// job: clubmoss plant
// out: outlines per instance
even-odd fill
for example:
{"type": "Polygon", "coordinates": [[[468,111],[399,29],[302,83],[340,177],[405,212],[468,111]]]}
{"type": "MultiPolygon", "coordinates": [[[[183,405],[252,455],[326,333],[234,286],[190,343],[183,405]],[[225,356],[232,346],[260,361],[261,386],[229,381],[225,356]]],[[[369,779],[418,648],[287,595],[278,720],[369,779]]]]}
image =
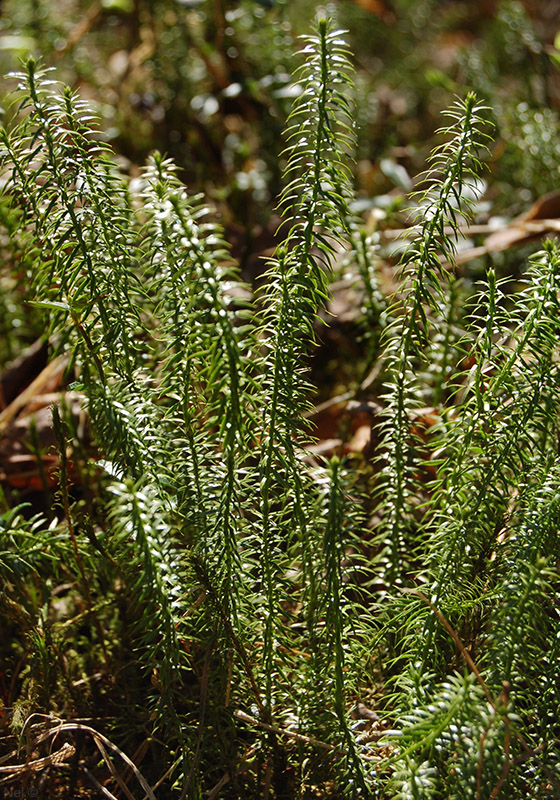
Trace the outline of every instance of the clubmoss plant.
{"type": "MultiPolygon", "coordinates": [[[[9,176],[6,189],[37,244],[29,277],[36,288],[36,306],[50,312],[50,332],[60,351],[68,351],[83,392],[102,459],[105,511],[97,524],[120,603],[126,603],[141,667],[155,689],[147,706],[154,730],[172,738],[173,773],[184,796],[195,794],[219,737],[189,723],[194,696],[184,688],[202,669],[203,715],[213,725],[234,725],[231,713],[246,691],[264,723],[272,727],[282,715],[294,714],[302,731],[350,742],[347,724],[336,733],[347,712],[343,678],[345,622],[337,617],[342,591],[340,564],[344,554],[337,487],[323,516],[323,483],[304,461],[309,390],[302,365],[315,339],[314,318],[328,300],[332,252],[345,230],[350,189],[346,159],[352,139],[348,96],[349,66],[340,34],[323,21],[305,42],[306,61],[296,79],[301,89],[289,123],[288,183],[280,202],[286,220],[283,238],[256,306],[250,304],[218,230],[200,199],[188,197],[171,163],[155,153],[132,192],[94,131],[88,108],[68,91],[62,92],[31,59],[20,79],[19,126],[3,135],[3,160],[9,176]],[[320,704],[334,709],[327,731],[307,713],[320,704]],[[319,687],[334,670],[335,696],[319,687]],[[329,615],[328,636],[317,632],[329,615]],[[324,558],[317,559],[318,543],[325,547],[324,558]],[[305,696],[315,686],[316,700],[305,696]]],[[[261,757],[279,793],[286,782],[284,743],[272,733],[261,757]]],[[[106,652],[110,631],[95,629],[106,652]]],[[[84,565],[79,549],[73,553],[80,571],[84,565]]]]}
{"type": "MultiPolygon", "coordinates": [[[[81,457],[71,425],[58,410],[53,415],[61,472],[52,522],[9,509],[0,523],[1,620],[14,642],[7,705],[51,716],[27,720],[30,759],[64,718],[91,717],[126,749],[134,748],[147,781],[161,797],[309,797],[442,798],[553,797],[560,783],[557,721],[551,709],[558,694],[558,410],[559,251],[550,241],[532,259],[521,290],[509,295],[491,268],[465,312],[466,286],[454,272],[453,255],[487,141],[483,108],[471,93],[453,105],[444,143],[434,156],[419,201],[420,223],[404,251],[397,294],[384,298],[372,266],[380,251],[348,212],[353,140],[351,70],[342,34],[322,19],[303,45],[304,64],[295,77],[298,93],[288,125],[280,241],[257,294],[244,285],[209,206],[185,189],[172,162],[155,152],[134,181],[123,178],[86,105],[30,59],[19,79],[15,126],[1,132],[2,216],[34,294],[34,309],[47,314],[47,335],[86,406],[90,425],[90,486],[72,486],[70,462],[81,457]],[[347,248],[363,284],[369,372],[375,361],[384,384],[372,489],[378,509],[356,489],[368,484],[339,454],[324,461],[311,454],[309,366],[327,309],[334,259],[347,248]]],[[[72,796],[78,782],[103,787],[111,778],[131,793],[110,762],[84,750],[49,786],[72,796]]]]}

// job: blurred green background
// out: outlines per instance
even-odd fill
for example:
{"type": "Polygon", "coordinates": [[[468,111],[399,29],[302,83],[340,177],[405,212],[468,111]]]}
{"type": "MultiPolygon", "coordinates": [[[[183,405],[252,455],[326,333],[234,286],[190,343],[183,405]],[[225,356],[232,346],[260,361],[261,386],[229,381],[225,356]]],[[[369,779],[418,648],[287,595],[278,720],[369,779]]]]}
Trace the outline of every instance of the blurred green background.
{"type": "MultiPolygon", "coordinates": [[[[282,173],[285,123],[296,89],[292,76],[301,62],[302,36],[309,32],[317,14],[329,14],[346,34],[356,67],[355,94],[357,144],[354,167],[356,194],[355,211],[378,228],[405,227],[410,194],[432,148],[441,140],[436,131],[445,123],[441,111],[472,88],[489,107],[495,138],[485,178],[485,193],[475,210],[476,222],[501,224],[527,209],[535,199],[558,188],[560,173],[560,12],[558,2],[520,2],[516,0],[339,0],[322,4],[309,0],[1,0],[0,5],[0,65],[5,76],[0,93],[0,110],[5,122],[15,113],[8,94],[17,82],[8,75],[31,53],[53,69],[53,78],[69,85],[92,105],[99,117],[100,134],[118,154],[123,172],[134,180],[150,151],[159,150],[175,159],[190,192],[201,192],[213,204],[246,280],[252,281],[262,273],[263,258],[274,246],[278,220],[274,210],[282,173]]],[[[0,249],[7,271],[0,284],[0,363],[5,363],[38,335],[32,313],[20,304],[22,290],[7,238],[1,237],[0,249]]],[[[523,252],[494,255],[498,270],[502,258],[523,260],[523,252]]],[[[477,263],[469,268],[476,280],[477,263]]]]}
{"type": "Polygon", "coordinates": [[[560,160],[558,107],[560,102],[558,34],[560,13],[556,2],[439,2],[432,0],[341,0],[320,5],[310,0],[54,0],[3,0],[0,6],[0,60],[4,74],[18,67],[19,59],[30,53],[40,56],[60,80],[69,84],[95,105],[105,135],[131,174],[155,147],[175,158],[191,188],[207,191],[220,207],[225,223],[239,225],[244,236],[267,224],[279,187],[283,126],[294,91],[291,79],[302,43],[298,37],[307,32],[317,12],[325,11],[347,30],[356,68],[356,100],[358,112],[357,188],[364,204],[379,195],[408,191],[412,176],[421,168],[441,120],[440,111],[457,95],[474,88],[492,109],[498,130],[492,199],[500,209],[512,211],[557,186],[560,160]]]}

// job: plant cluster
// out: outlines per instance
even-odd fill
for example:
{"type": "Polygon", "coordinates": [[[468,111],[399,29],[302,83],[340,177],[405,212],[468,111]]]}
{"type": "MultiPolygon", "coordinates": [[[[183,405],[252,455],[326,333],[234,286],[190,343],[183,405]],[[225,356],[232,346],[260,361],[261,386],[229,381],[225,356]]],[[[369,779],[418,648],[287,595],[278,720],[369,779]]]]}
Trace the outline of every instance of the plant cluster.
{"type": "Polygon", "coordinates": [[[285,220],[259,292],[245,286],[204,198],[188,194],[173,163],[155,152],[138,178],[127,181],[97,130],[88,105],[30,58],[19,76],[13,124],[1,131],[3,245],[28,283],[33,313],[45,313],[48,339],[88,412],[89,442],[64,403],[52,410],[59,466],[56,495],[43,514],[30,516],[24,504],[7,509],[0,524],[1,624],[5,634],[7,741],[27,745],[29,759],[42,763],[42,792],[71,795],[80,783],[113,797],[102,781],[114,780],[130,797],[133,773],[146,796],[208,797],[553,798],[560,788],[557,700],[560,691],[558,593],[558,335],[560,323],[560,251],[551,241],[532,257],[519,289],[508,295],[492,267],[474,292],[453,268],[457,242],[479,188],[489,114],[472,93],[454,104],[416,201],[420,219],[403,251],[396,292],[386,297],[379,276],[379,250],[374,237],[353,215],[349,161],[354,143],[351,70],[342,34],[323,18],[305,42],[288,129],[281,211],[285,220]],[[309,365],[328,309],[335,258],[346,248],[362,295],[365,360],[378,370],[370,386],[378,398],[373,464],[360,470],[339,452],[324,460],[314,453],[309,365]],[[133,755],[126,781],[108,752],[133,755]],[[58,763],[44,748],[58,742],[58,763]]]}

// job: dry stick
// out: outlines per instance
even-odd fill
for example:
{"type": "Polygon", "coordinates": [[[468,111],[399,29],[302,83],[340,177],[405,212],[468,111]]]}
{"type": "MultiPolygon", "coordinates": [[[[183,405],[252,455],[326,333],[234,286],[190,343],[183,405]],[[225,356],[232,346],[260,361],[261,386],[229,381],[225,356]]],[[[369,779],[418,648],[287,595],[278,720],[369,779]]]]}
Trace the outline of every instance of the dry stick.
{"type": "Polygon", "coordinates": [[[311,418],[323,411],[327,410],[333,406],[338,405],[354,398],[357,393],[353,390],[349,390],[339,395],[332,397],[309,410],[303,413],[303,418],[311,418]]]}
{"type": "Polygon", "coordinates": [[[117,771],[110,757],[101,742],[94,738],[94,742],[109,770],[112,776],[126,796],[130,800],[135,800],[122,778],[117,771]]]}
{"type": "Polygon", "coordinates": [[[512,765],[523,763],[525,761],[535,757],[539,751],[545,749],[546,743],[542,743],[533,749],[520,754],[515,758],[505,763],[503,768],[502,773],[490,795],[489,800],[495,800],[497,797],[512,765]]]}
{"type": "Polygon", "coordinates": [[[5,755],[0,757],[0,764],[2,764],[7,761],[18,756],[18,750],[16,749],[5,755]]]}
{"type": "Polygon", "coordinates": [[[61,749],[54,753],[45,757],[28,762],[22,765],[9,765],[0,767],[0,774],[16,775],[24,772],[31,771],[38,772],[50,766],[56,766],[61,764],[66,760],[72,757],[76,751],[74,746],[66,742],[62,745],[61,749]]]}
{"type": "Polygon", "coordinates": [[[66,42],[63,47],[54,54],[54,58],[57,60],[69,50],[73,49],[90,30],[101,16],[104,9],[104,3],[99,3],[92,6],[84,18],[72,28],[68,35],[66,42]]]}
{"type": "MultiPolygon", "coordinates": [[[[459,226],[458,230],[461,235],[467,238],[471,236],[480,235],[489,235],[508,230],[523,232],[534,234],[556,231],[560,230],[560,220],[554,218],[544,219],[520,221],[516,224],[509,225],[498,227],[492,225],[476,224],[469,226],[459,226]]],[[[385,229],[378,232],[382,238],[392,240],[405,239],[414,233],[420,230],[421,226],[414,225],[407,228],[399,229],[385,229]]],[[[457,230],[450,227],[445,227],[444,230],[445,235],[452,236],[456,234],[457,230]]],[[[477,248],[469,248],[466,253],[477,248]]]]}
{"type": "Polygon", "coordinates": [[[118,800],[118,798],[114,795],[96,779],[82,763],[80,763],[80,767],[83,772],[86,776],[101,793],[110,800],[118,800]]]}
{"type": "MultiPolygon", "coordinates": [[[[416,233],[421,231],[421,225],[413,225],[406,228],[396,229],[386,229],[377,231],[381,238],[392,240],[405,239],[416,233]]],[[[504,230],[508,225],[498,229],[496,226],[480,224],[480,225],[475,224],[470,226],[459,226],[459,232],[466,237],[477,235],[485,235],[495,233],[499,230],[504,230]]],[[[446,225],[444,232],[446,236],[451,236],[456,234],[457,230],[446,225]]]]}
{"type": "MultiPolygon", "coordinates": [[[[150,737],[148,737],[141,742],[131,757],[131,760],[138,766],[141,764],[149,748],[150,737]]],[[[125,767],[121,776],[123,781],[128,784],[132,773],[128,767],[125,767]]],[[[155,785],[153,789],[155,792],[155,785]]]]}
{"type": "Polygon", "coordinates": [[[489,800],[495,800],[501,790],[502,786],[506,779],[511,767],[512,762],[509,756],[509,728],[506,728],[506,735],[505,748],[507,757],[503,766],[501,775],[493,789],[491,794],[489,800]]]}
{"type": "Polygon", "coordinates": [[[535,757],[540,750],[544,749],[545,745],[544,742],[532,751],[534,752],[525,752],[513,759],[505,762],[502,771],[502,773],[490,795],[489,800],[496,800],[499,793],[512,765],[520,764],[529,759],[535,757]]]}
{"type": "MultiPolygon", "coordinates": [[[[482,800],[482,778],[484,755],[484,744],[493,723],[493,719],[485,729],[480,739],[479,746],[479,756],[477,768],[477,800],[482,800]]],[[[504,767],[507,765],[509,769],[509,761],[506,761],[504,767]]]]}
{"type": "MultiPolygon", "coordinates": [[[[154,784],[153,789],[154,792],[172,773],[178,761],[175,761],[166,771],[156,783],[154,784]]],[[[147,800],[147,795],[144,795],[143,800],[147,800]]]]}
{"type": "MultiPolygon", "coordinates": [[[[459,251],[454,257],[455,266],[460,266],[470,261],[496,252],[500,252],[511,247],[525,243],[534,237],[548,233],[558,233],[560,230],[560,220],[549,219],[545,220],[528,221],[513,227],[515,228],[511,229],[519,232],[521,236],[524,232],[526,236],[510,242],[504,247],[495,247],[484,245],[459,251]]],[[[447,264],[443,266],[449,267],[451,265],[447,264]]]]}
{"type": "Polygon", "coordinates": [[[324,749],[331,751],[339,751],[341,748],[304,735],[271,725],[251,716],[240,710],[236,710],[232,713],[236,718],[262,728],[267,731],[324,749]]]}
{"type": "Polygon", "coordinates": [[[270,793],[270,791],[274,767],[272,759],[269,757],[266,762],[264,783],[263,796],[263,800],[268,800],[270,793]]]}
{"type": "Polygon", "coordinates": [[[231,689],[233,670],[233,654],[230,648],[228,654],[228,673],[226,689],[224,705],[229,708],[230,703],[231,689]]]}
{"type": "MultiPolygon", "coordinates": [[[[265,723],[258,719],[251,716],[240,710],[235,710],[233,713],[235,717],[250,724],[260,727],[268,731],[276,734],[282,736],[329,751],[334,751],[341,754],[344,752],[342,746],[336,746],[308,736],[272,725],[265,723]]],[[[360,758],[367,761],[373,761],[377,762],[382,759],[377,756],[371,756],[364,754],[360,754],[360,758]]],[[[385,730],[384,735],[388,734],[385,730]]]]}
{"type": "Polygon", "coordinates": [[[105,736],[89,726],[78,723],[63,723],[51,729],[43,734],[40,741],[50,736],[55,736],[64,731],[83,731],[88,733],[96,740],[117,753],[130,768],[133,772],[149,800],[157,800],[152,790],[147,782],[136,766],[129,757],[105,736]]]}
{"type": "Polygon", "coordinates": [[[484,691],[485,695],[493,709],[497,712],[497,706],[484,680],[472,658],[466,649],[459,636],[447,620],[425,595],[418,590],[411,588],[402,588],[404,593],[416,596],[422,600],[434,613],[437,619],[449,634],[457,646],[461,655],[464,659],[484,691]]]}
{"type": "MultiPolygon", "coordinates": [[[[215,800],[223,787],[231,780],[231,776],[229,772],[225,772],[221,779],[218,782],[210,791],[207,796],[207,800],[215,800]]],[[[250,765],[250,759],[257,753],[258,747],[251,747],[246,753],[236,770],[236,774],[239,774],[245,771],[250,765]]]]}
{"type": "Polygon", "coordinates": [[[41,394],[44,387],[48,384],[50,380],[64,371],[68,362],[67,358],[61,356],[53,359],[25,389],[0,413],[0,434],[6,428],[9,423],[26,404],[36,395],[41,394]]]}
{"type": "MultiPolygon", "coordinates": [[[[508,242],[506,246],[499,247],[483,245],[476,247],[467,248],[456,253],[453,259],[453,264],[445,262],[441,265],[446,269],[462,266],[472,260],[522,244],[535,237],[549,233],[560,233],[560,219],[543,219],[541,220],[528,220],[514,225],[501,228],[492,228],[482,225],[460,228],[460,233],[466,236],[478,234],[490,234],[508,230],[519,233],[519,238],[508,242]]],[[[387,239],[392,240],[404,238],[415,230],[416,225],[406,229],[380,231],[381,235],[387,239]]],[[[456,232],[451,229],[444,231],[448,236],[456,232]]]]}
{"type": "MultiPolygon", "coordinates": [[[[476,665],[456,632],[447,620],[425,595],[418,590],[411,588],[402,588],[402,592],[416,596],[424,602],[434,613],[437,619],[449,634],[457,646],[460,653],[475,676],[494,711],[498,714],[498,707],[476,665]]],[[[517,731],[513,730],[513,734],[529,757],[534,757],[538,754],[517,731]]],[[[510,721],[506,713],[503,718],[508,734],[505,746],[506,754],[506,761],[504,767],[512,762],[509,759],[509,735],[511,734],[510,721]]],[[[560,788],[560,783],[556,777],[545,765],[541,763],[541,768],[554,785],[560,788]]],[[[493,789],[491,800],[495,800],[508,771],[493,789]]]]}
{"type": "MultiPolygon", "coordinates": [[[[376,380],[386,360],[385,356],[382,356],[377,359],[375,364],[364,379],[360,384],[357,390],[350,390],[344,393],[328,399],[303,414],[303,418],[311,418],[321,412],[327,410],[331,407],[355,398],[358,391],[364,391],[370,387],[372,383],[376,380]]],[[[376,411],[381,407],[375,406],[376,411]]]]}
{"type": "MultiPolygon", "coordinates": [[[[226,772],[218,782],[208,794],[207,796],[207,800],[215,800],[222,788],[231,780],[230,775],[226,772]]],[[[243,765],[244,769],[249,765],[243,765]]],[[[238,772],[244,771],[239,769],[238,772]]]]}

